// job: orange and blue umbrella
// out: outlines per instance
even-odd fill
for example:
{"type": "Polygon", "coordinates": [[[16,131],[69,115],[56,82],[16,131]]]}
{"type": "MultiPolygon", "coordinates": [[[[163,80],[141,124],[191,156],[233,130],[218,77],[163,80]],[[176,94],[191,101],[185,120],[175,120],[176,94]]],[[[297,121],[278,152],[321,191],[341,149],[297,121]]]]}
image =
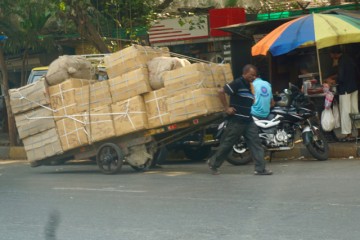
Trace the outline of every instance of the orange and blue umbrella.
{"type": "Polygon", "coordinates": [[[271,32],[252,47],[252,56],[261,55],[265,55],[269,52],[274,56],[285,54],[297,48],[311,46],[315,46],[319,49],[336,45],[360,42],[360,19],[344,15],[330,14],[321,14],[314,13],[295,19],[283,24],[271,32]]]}

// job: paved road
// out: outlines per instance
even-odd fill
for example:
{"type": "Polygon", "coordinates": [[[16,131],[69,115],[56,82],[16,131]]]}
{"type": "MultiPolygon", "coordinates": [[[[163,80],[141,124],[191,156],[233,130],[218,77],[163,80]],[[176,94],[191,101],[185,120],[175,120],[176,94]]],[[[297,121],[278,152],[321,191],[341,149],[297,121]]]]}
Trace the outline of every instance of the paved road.
{"type": "Polygon", "coordinates": [[[204,163],[190,164],[183,163],[167,164],[161,169],[144,173],[135,173],[131,168],[124,166],[122,173],[114,176],[100,174],[96,166],[85,163],[69,164],[62,166],[31,168],[23,162],[12,163],[0,162],[0,239],[8,240],[31,239],[96,240],[100,239],[149,240],[203,240],[221,239],[246,240],[307,240],[358,239],[360,235],[360,178],[359,169],[360,161],[355,159],[323,161],[322,162],[307,160],[275,161],[269,166],[276,174],[272,176],[252,176],[253,166],[234,167],[226,164],[221,168],[222,174],[218,176],[210,175],[204,163]],[[55,231],[56,237],[51,237],[55,231]]]}

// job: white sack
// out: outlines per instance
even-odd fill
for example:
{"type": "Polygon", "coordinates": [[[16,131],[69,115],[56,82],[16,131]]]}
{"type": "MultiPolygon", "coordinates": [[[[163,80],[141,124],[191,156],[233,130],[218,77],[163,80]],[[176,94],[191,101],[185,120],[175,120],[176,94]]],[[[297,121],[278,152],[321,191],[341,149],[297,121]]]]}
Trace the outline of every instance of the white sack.
{"type": "Polygon", "coordinates": [[[154,91],[164,87],[164,81],[162,77],[163,73],[167,71],[169,71],[186,66],[191,64],[188,60],[175,57],[157,57],[147,62],[147,64],[149,71],[149,79],[150,85],[154,91]]]}
{"type": "Polygon", "coordinates": [[[53,61],[49,66],[48,71],[46,75],[46,79],[49,85],[55,85],[60,83],[70,78],[87,79],[94,79],[95,75],[95,70],[92,65],[90,61],[86,60],[86,58],[79,56],[73,55],[75,56],[64,55],[53,61]]]}

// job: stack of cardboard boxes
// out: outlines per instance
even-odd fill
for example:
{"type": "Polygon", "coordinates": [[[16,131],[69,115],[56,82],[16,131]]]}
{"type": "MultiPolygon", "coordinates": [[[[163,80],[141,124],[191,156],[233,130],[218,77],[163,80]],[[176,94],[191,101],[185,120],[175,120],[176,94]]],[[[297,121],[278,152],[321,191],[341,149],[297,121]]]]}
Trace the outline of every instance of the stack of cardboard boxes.
{"type": "Polygon", "coordinates": [[[9,91],[11,108],[14,115],[20,139],[23,141],[25,150],[29,161],[35,161],[58,154],[62,154],[63,150],[56,129],[53,111],[50,105],[50,99],[47,90],[47,85],[44,79],[18,89],[12,89],[9,91]]]}
{"type": "Polygon", "coordinates": [[[222,111],[222,106],[217,94],[217,88],[233,80],[229,64],[224,65],[197,63],[164,73],[164,88],[153,91],[149,83],[149,73],[146,62],[156,57],[169,56],[168,48],[157,49],[135,45],[105,57],[107,72],[110,79],[106,81],[96,81],[84,79],[69,79],[57,85],[47,87],[44,80],[11,92],[12,106],[20,136],[24,143],[27,154],[30,161],[38,160],[92,143],[146,129],[154,128],[217,112],[222,111]]]}

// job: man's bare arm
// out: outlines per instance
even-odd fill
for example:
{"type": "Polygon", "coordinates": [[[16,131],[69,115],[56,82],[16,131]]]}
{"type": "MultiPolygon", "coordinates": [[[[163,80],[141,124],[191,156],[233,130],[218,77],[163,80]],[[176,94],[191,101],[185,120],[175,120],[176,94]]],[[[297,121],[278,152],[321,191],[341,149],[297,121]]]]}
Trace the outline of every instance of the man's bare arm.
{"type": "Polygon", "coordinates": [[[224,111],[229,115],[234,115],[236,113],[236,109],[232,107],[230,107],[227,101],[226,96],[224,89],[222,89],[222,88],[218,90],[218,96],[224,108],[224,111]]]}

